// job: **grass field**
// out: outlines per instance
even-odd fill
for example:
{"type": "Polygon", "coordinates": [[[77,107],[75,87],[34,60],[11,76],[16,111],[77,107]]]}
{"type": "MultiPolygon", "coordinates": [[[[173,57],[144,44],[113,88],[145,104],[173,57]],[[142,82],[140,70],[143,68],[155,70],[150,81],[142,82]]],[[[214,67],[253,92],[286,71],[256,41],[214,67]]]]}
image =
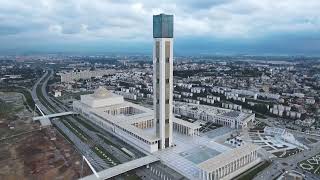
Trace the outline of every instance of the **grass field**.
{"type": "Polygon", "coordinates": [[[271,164],[269,161],[266,161],[262,162],[256,166],[252,168],[235,178],[235,180],[248,180],[252,179],[260,172],[266,168],[271,164]]]}
{"type": "Polygon", "coordinates": [[[304,160],[300,162],[299,163],[299,167],[301,168],[305,171],[307,171],[313,174],[320,175],[320,153],[308,159],[304,160]]]}
{"type": "Polygon", "coordinates": [[[101,146],[97,145],[93,147],[92,146],[92,150],[101,158],[110,166],[113,167],[111,166],[115,166],[121,163],[113,156],[113,155],[109,153],[104,149],[101,146]]]}
{"type": "Polygon", "coordinates": [[[28,90],[21,87],[9,86],[11,87],[1,88],[0,91],[5,92],[15,92],[23,94],[26,100],[25,105],[27,105],[27,109],[31,110],[30,111],[34,110],[31,108],[33,108],[35,103],[34,102],[30,93],[28,90]]]}
{"type": "Polygon", "coordinates": [[[280,158],[285,158],[296,154],[301,152],[302,150],[297,148],[293,148],[295,149],[292,149],[284,151],[277,152],[273,153],[274,155],[280,158]]]}

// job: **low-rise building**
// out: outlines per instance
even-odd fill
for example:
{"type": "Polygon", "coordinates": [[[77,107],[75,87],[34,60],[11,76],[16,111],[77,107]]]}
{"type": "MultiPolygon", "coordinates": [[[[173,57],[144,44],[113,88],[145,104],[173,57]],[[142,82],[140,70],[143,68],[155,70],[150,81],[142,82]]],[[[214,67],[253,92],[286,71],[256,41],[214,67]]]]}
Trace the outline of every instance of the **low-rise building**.
{"type": "Polygon", "coordinates": [[[92,70],[94,71],[88,70],[77,70],[70,72],[61,72],[57,74],[60,75],[62,84],[63,83],[70,83],[76,81],[74,80],[85,79],[89,79],[93,77],[101,77],[105,75],[115,74],[115,70],[109,69],[111,70],[92,70]]]}
{"type": "Polygon", "coordinates": [[[199,119],[208,122],[212,122],[233,128],[240,129],[248,126],[249,122],[253,122],[255,119],[255,114],[251,114],[238,111],[234,111],[229,109],[219,108],[211,106],[204,105],[192,104],[180,102],[175,102],[173,110],[174,109],[174,114],[185,116],[190,118],[199,119]]]}

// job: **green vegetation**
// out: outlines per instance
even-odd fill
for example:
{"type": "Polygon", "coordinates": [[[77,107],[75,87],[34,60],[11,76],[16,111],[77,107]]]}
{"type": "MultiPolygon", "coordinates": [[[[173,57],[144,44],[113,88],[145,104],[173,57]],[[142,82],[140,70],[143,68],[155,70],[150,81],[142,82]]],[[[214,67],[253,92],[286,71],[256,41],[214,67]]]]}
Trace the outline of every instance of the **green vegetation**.
{"type": "Polygon", "coordinates": [[[309,158],[309,159],[304,160],[298,163],[299,167],[303,169],[305,171],[307,171],[313,174],[320,175],[320,153],[316,155],[313,155],[315,156],[309,158]]]}
{"type": "Polygon", "coordinates": [[[299,148],[295,148],[293,149],[287,150],[273,153],[274,155],[280,158],[285,158],[296,154],[302,151],[303,150],[297,149],[299,148]]]}
{"type": "Polygon", "coordinates": [[[259,129],[263,129],[262,130],[267,126],[269,126],[265,123],[260,121],[257,121],[257,123],[255,127],[259,129]]]}
{"type": "Polygon", "coordinates": [[[131,155],[121,149],[123,147],[118,146],[120,145],[114,144],[114,143],[110,141],[106,138],[99,134],[98,135],[99,137],[103,139],[105,143],[113,146],[120,150],[124,153],[130,157],[131,157],[131,155]]]}
{"type": "Polygon", "coordinates": [[[54,106],[49,103],[42,93],[41,86],[41,84],[38,84],[40,85],[36,88],[36,92],[40,102],[44,105],[47,105],[47,109],[52,112],[55,113],[53,112],[57,112],[57,110],[54,106]]]}
{"type": "Polygon", "coordinates": [[[82,119],[83,118],[74,116],[73,118],[75,119],[81,124],[89,130],[95,132],[100,132],[96,130],[97,129],[93,127],[82,119]]]}
{"type": "Polygon", "coordinates": [[[254,115],[258,118],[265,119],[267,119],[265,116],[259,113],[257,113],[254,115]]]}
{"type": "Polygon", "coordinates": [[[61,122],[69,129],[77,136],[83,141],[85,142],[89,140],[87,139],[90,139],[82,130],[71,122],[69,121],[62,120],[61,122]]]}
{"type": "Polygon", "coordinates": [[[263,162],[262,162],[256,166],[255,166],[247,171],[241,174],[237,177],[234,179],[239,180],[247,180],[252,179],[260,172],[266,168],[271,164],[269,161],[265,161],[263,162]]]}
{"type": "Polygon", "coordinates": [[[125,175],[124,180],[141,180],[141,178],[137,175],[133,173],[125,173],[125,175]]]}
{"type": "Polygon", "coordinates": [[[11,112],[12,112],[13,108],[13,105],[8,103],[3,102],[5,101],[0,100],[0,117],[5,115],[11,112]]]}
{"type": "Polygon", "coordinates": [[[201,73],[208,72],[205,70],[202,69],[198,70],[185,70],[177,71],[173,71],[173,75],[178,77],[185,78],[193,76],[198,74],[201,73]]]}
{"type": "Polygon", "coordinates": [[[28,110],[31,111],[32,111],[32,108],[36,105],[34,105],[35,103],[32,98],[31,94],[28,89],[23,88],[23,87],[12,86],[8,86],[5,88],[0,89],[0,91],[5,92],[15,92],[23,94],[26,100],[25,105],[26,105],[28,110]]]}
{"type": "Polygon", "coordinates": [[[86,91],[84,92],[71,93],[69,92],[64,92],[62,96],[56,99],[73,99],[80,100],[80,96],[83,95],[94,93],[91,91],[86,91]]]}
{"type": "Polygon", "coordinates": [[[105,149],[98,145],[95,146],[91,149],[101,158],[109,165],[111,166],[115,166],[121,163],[112,155],[113,154],[108,153],[105,149]]]}

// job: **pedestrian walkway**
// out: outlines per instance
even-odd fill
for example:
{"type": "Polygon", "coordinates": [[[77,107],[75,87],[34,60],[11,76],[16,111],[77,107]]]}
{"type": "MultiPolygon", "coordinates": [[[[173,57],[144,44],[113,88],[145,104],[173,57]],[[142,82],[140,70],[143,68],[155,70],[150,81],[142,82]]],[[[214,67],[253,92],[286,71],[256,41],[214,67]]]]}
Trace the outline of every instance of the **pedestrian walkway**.
{"type": "Polygon", "coordinates": [[[105,170],[103,170],[97,173],[99,177],[96,177],[94,174],[83,178],[80,180],[95,180],[99,178],[100,179],[108,179],[116,176],[134,169],[147,165],[151,163],[159,161],[160,160],[156,157],[152,155],[150,155],[132,161],[109,168],[105,170]]]}

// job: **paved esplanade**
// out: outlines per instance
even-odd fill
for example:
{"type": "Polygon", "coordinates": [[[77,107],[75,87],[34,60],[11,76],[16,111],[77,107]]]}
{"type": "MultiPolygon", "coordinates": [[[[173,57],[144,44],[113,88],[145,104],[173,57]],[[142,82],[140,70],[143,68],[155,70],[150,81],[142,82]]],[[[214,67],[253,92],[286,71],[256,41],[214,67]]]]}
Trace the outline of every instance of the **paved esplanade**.
{"type": "Polygon", "coordinates": [[[290,157],[274,160],[274,162],[269,167],[265,169],[256,176],[255,176],[254,180],[269,180],[282,173],[280,171],[283,169],[288,170],[293,169],[297,171],[302,172],[302,170],[296,169],[295,168],[298,164],[299,162],[309,158],[319,153],[320,151],[320,142],[313,144],[311,150],[305,150],[295,155],[289,156],[290,157]],[[283,165],[282,163],[289,164],[287,165],[283,165]],[[290,165],[292,164],[293,166],[290,165]]]}
{"type": "Polygon", "coordinates": [[[108,179],[124,173],[137,168],[147,165],[151,163],[159,161],[159,158],[156,157],[152,155],[150,155],[134,160],[130,161],[126,163],[115,166],[99,172],[98,173],[99,178],[98,179],[95,175],[91,175],[83,178],[80,180],[89,180],[104,179],[108,179]]]}

